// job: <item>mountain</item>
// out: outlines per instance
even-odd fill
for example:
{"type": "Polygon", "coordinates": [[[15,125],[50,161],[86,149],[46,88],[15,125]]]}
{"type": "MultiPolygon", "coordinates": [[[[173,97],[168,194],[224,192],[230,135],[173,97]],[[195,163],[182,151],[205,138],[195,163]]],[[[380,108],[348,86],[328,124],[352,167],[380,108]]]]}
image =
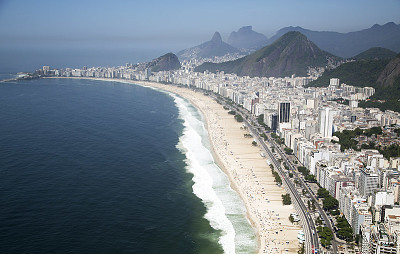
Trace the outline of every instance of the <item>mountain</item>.
{"type": "Polygon", "coordinates": [[[211,40],[204,43],[200,45],[187,49],[181,51],[176,54],[182,60],[194,58],[212,58],[216,56],[223,56],[229,53],[239,53],[239,50],[228,44],[222,41],[221,36],[219,32],[215,32],[211,40]]]}
{"type": "Polygon", "coordinates": [[[239,59],[218,64],[212,63],[205,63],[195,68],[195,71],[202,72],[206,70],[213,72],[219,71],[223,71],[227,73],[235,73],[240,76],[247,76],[284,77],[294,74],[298,76],[306,76],[308,67],[311,66],[325,66],[327,63],[329,58],[336,59],[337,57],[321,50],[305,36],[298,32],[288,32],[273,43],[249,55],[239,59]]]}
{"type": "Polygon", "coordinates": [[[266,45],[267,45],[268,39],[266,36],[260,33],[256,32],[252,30],[252,26],[245,26],[241,28],[236,32],[234,30],[230,35],[227,42],[231,45],[239,49],[258,49],[266,45]]]}
{"type": "Polygon", "coordinates": [[[362,107],[376,107],[382,110],[391,110],[395,111],[400,112],[400,100],[399,102],[400,94],[400,54],[398,54],[396,58],[392,59],[385,67],[379,76],[377,82],[376,93],[372,96],[370,101],[363,101],[358,104],[362,107]],[[383,102],[380,100],[384,100],[383,102]]]}
{"type": "Polygon", "coordinates": [[[309,83],[308,86],[314,86],[319,87],[324,86],[328,86],[330,78],[339,78],[341,82],[354,86],[361,87],[371,86],[375,88],[375,94],[371,97],[369,101],[361,101],[359,104],[360,107],[369,108],[373,107],[378,108],[384,111],[388,109],[400,112],[400,53],[396,57],[389,59],[360,60],[346,63],[341,65],[335,69],[329,70],[324,72],[323,75],[316,80],[309,83]]]}
{"type": "Polygon", "coordinates": [[[381,85],[383,87],[392,87],[397,84],[399,86],[395,89],[399,90],[400,88],[400,54],[398,54],[396,58],[393,59],[387,64],[385,68],[381,73],[377,80],[377,83],[381,85]]]}
{"type": "Polygon", "coordinates": [[[280,30],[272,37],[270,39],[268,43],[271,43],[284,34],[290,31],[297,31],[307,36],[307,38],[315,43],[320,48],[335,55],[346,58],[352,57],[364,51],[373,47],[381,47],[389,49],[396,52],[400,52],[400,25],[390,22],[383,25],[376,24],[371,27],[370,28],[354,32],[344,33],[321,31],[314,31],[298,27],[287,27],[280,30]]]}
{"type": "Polygon", "coordinates": [[[176,55],[172,53],[168,53],[164,55],[157,58],[146,64],[146,68],[150,68],[152,72],[165,71],[180,69],[181,65],[176,55]]]}
{"type": "Polygon", "coordinates": [[[353,57],[356,60],[372,60],[387,59],[391,59],[395,57],[396,57],[396,52],[390,50],[385,48],[377,47],[373,47],[353,57]]]}
{"type": "Polygon", "coordinates": [[[364,87],[368,86],[376,88],[377,86],[377,80],[381,73],[389,62],[391,60],[386,59],[382,60],[362,60],[350,62],[345,63],[336,68],[331,70],[327,70],[316,80],[311,82],[306,86],[315,87],[328,87],[331,78],[339,78],[341,83],[345,83],[349,85],[360,87],[364,87]]]}

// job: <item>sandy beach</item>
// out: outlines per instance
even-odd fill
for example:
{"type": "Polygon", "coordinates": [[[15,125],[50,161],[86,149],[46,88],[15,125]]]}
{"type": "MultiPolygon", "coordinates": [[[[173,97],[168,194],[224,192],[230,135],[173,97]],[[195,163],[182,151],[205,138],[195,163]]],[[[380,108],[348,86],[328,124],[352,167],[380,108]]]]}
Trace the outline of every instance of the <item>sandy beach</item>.
{"type": "Polygon", "coordinates": [[[259,246],[258,247],[258,253],[297,253],[299,247],[299,243],[297,239],[297,234],[301,227],[288,221],[290,214],[295,211],[294,207],[290,205],[283,206],[281,195],[286,193],[283,187],[276,186],[274,178],[265,158],[260,155],[261,147],[252,145],[253,138],[245,137],[249,132],[244,128],[242,123],[237,122],[232,115],[213,99],[205,95],[201,92],[196,92],[190,89],[156,83],[126,80],[106,79],[99,79],[97,80],[116,81],[142,85],[157,88],[177,94],[188,100],[203,113],[207,128],[211,144],[213,148],[213,155],[219,167],[226,173],[230,180],[231,187],[236,190],[243,200],[246,206],[248,218],[257,232],[259,246]]]}

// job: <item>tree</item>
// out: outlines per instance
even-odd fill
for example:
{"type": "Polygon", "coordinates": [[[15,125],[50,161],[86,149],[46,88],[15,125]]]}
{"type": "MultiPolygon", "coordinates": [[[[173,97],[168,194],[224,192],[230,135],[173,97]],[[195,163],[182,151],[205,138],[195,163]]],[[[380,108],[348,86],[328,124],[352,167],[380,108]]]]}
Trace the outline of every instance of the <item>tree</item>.
{"type": "Polygon", "coordinates": [[[293,150],[290,148],[284,148],[285,153],[289,155],[292,155],[293,154],[293,150]]]}
{"type": "Polygon", "coordinates": [[[321,241],[321,245],[325,247],[329,246],[330,245],[333,238],[333,235],[331,231],[328,227],[324,227],[318,226],[317,229],[317,231],[321,241]]]}
{"type": "Polygon", "coordinates": [[[319,188],[317,192],[318,197],[321,198],[325,198],[329,196],[330,195],[328,190],[327,190],[324,188],[319,188]]]}
{"type": "Polygon", "coordinates": [[[289,177],[292,178],[293,178],[293,173],[289,173],[289,177]]]}
{"type": "Polygon", "coordinates": [[[243,122],[243,118],[240,114],[236,114],[234,118],[235,118],[237,122],[243,122]]]}
{"type": "Polygon", "coordinates": [[[329,195],[328,197],[324,198],[323,203],[323,208],[326,210],[332,210],[337,208],[339,204],[337,200],[331,196],[329,195]]]}
{"type": "Polygon", "coordinates": [[[309,175],[305,176],[305,180],[310,182],[314,182],[314,183],[318,181],[316,180],[314,175],[310,174],[312,175],[309,175]]]}
{"type": "Polygon", "coordinates": [[[282,201],[283,205],[290,205],[291,203],[291,198],[289,194],[282,194],[282,201]]]}
{"type": "Polygon", "coordinates": [[[260,125],[264,125],[264,114],[260,114],[257,118],[257,120],[260,125]]]}
{"type": "Polygon", "coordinates": [[[253,141],[252,144],[253,146],[257,146],[257,142],[255,141],[253,141]]]}

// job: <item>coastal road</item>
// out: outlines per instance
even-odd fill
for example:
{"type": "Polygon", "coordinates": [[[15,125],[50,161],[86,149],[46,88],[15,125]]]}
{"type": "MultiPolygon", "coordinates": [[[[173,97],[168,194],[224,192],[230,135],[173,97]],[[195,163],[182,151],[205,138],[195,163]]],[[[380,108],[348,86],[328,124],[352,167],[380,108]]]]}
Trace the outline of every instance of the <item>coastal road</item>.
{"type": "Polygon", "coordinates": [[[310,241],[306,241],[305,247],[306,253],[314,253],[314,251],[319,249],[319,242],[318,237],[316,234],[316,228],[313,220],[308,212],[306,207],[303,201],[292,183],[289,178],[281,167],[280,163],[273,154],[265,143],[263,139],[259,134],[257,130],[244,118],[244,121],[249,130],[253,135],[253,137],[257,138],[258,142],[263,148],[267,153],[273,164],[275,169],[276,169],[283,180],[287,188],[286,188],[290,193],[295,205],[299,208],[299,214],[302,219],[304,227],[305,235],[307,235],[305,239],[310,241]]]}
{"type": "Polygon", "coordinates": [[[331,222],[323,208],[319,205],[317,198],[315,194],[304,180],[300,177],[299,176],[295,166],[287,157],[286,153],[281,149],[280,145],[275,142],[273,138],[269,135],[269,141],[270,139],[272,144],[273,142],[275,149],[276,147],[278,151],[285,162],[289,167],[290,168],[292,173],[296,176],[296,178],[300,180],[302,187],[307,191],[309,195],[314,201],[314,203],[320,214],[325,222],[325,224],[331,231],[334,237],[334,238],[331,242],[333,250],[334,253],[338,253],[337,243],[335,239],[335,234],[331,222]]]}

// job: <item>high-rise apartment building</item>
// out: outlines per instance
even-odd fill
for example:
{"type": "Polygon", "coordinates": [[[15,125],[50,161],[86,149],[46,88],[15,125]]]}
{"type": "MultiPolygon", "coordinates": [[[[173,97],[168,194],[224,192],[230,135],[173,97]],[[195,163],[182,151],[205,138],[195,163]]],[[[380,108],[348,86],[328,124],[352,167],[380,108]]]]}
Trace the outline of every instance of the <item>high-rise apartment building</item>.
{"type": "Polygon", "coordinates": [[[375,172],[372,171],[367,168],[362,168],[360,171],[360,175],[359,188],[360,193],[363,197],[367,197],[372,194],[373,194],[373,191],[379,188],[378,183],[379,185],[379,175],[375,172]]]}
{"type": "Polygon", "coordinates": [[[290,119],[290,102],[281,102],[279,105],[279,110],[278,108],[279,116],[279,123],[289,123],[290,119]]]}
{"type": "Polygon", "coordinates": [[[319,115],[319,132],[325,137],[332,137],[333,131],[333,118],[335,114],[336,113],[329,108],[325,108],[325,109],[320,110],[319,115]]]}

